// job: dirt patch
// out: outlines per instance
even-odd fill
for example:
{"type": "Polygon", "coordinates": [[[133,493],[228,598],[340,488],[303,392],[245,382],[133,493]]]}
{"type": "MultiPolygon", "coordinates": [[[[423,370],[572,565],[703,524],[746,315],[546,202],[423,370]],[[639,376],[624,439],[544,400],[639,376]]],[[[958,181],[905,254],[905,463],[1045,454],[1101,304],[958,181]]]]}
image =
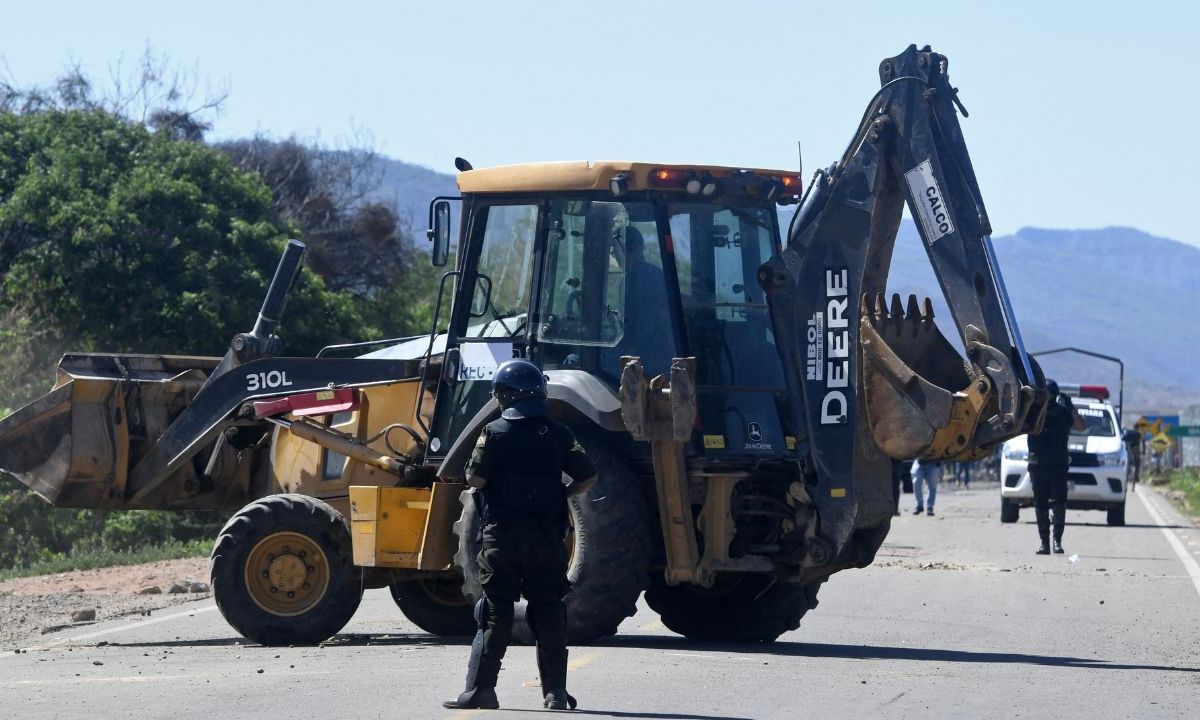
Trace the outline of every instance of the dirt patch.
{"type": "Polygon", "coordinates": [[[32,638],[67,627],[86,626],[90,622],[72,622],[72,615],[80,611],[95,610],[95,623],[131,614],[147,615],[162,608],[211,596],[207,585],[209,561],[205,558],[189,558],[128,566],[77,571],[9,580],[0,584],[0,648],[12,648],[32,638]],[[148,588],[158,588],[158,594],[138,594],[150,592],[148,588]]]}

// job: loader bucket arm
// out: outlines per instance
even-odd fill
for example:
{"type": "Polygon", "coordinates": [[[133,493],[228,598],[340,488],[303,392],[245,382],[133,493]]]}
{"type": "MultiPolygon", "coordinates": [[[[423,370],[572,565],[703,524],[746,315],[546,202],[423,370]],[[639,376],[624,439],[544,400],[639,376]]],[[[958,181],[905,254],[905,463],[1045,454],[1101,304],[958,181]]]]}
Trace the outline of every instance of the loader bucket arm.
{"type": "Polygon", "coordinates": [[[1024,350],[990,242],[990,226],[956,114],[957,92],[948,81],[946,57],[911,45],[903,54],[880,63],[881,90],[875,95],[842,161],[816,176],[793,220],[785,250],[762,266],[758,279],[766,291],[790,397],[794,427],[806,432],[796,445],[820,519],[818,541],[810,552],[814,561],[843,553],[855,532],[885,526],[891,514],[890,459],[934,458],[964,460],[980,457],[1007,438],[1038,429],[1046,399],[1035,369],[1024,350]],[[904,202],[909,207],[969,358],[963,359],[935,326],[929,300],[882,298],[904,202]]]}

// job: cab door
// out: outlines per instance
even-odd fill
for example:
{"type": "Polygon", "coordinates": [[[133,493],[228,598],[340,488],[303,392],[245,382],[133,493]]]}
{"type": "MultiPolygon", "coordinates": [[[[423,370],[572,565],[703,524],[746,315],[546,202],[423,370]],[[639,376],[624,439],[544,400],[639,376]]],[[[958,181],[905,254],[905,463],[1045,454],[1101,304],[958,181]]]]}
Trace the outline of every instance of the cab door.
{"type": "Polygon", "coordinates": [[[538,202],[528,199],[505,201],[490,201],[473,204],[468,220],[462,280],[456,289],[440,375],[427,459],[442,459],[464,428],[489,400],[492,376],[500,362],[525,355],[537,263],[541,208],[538,202]]]}

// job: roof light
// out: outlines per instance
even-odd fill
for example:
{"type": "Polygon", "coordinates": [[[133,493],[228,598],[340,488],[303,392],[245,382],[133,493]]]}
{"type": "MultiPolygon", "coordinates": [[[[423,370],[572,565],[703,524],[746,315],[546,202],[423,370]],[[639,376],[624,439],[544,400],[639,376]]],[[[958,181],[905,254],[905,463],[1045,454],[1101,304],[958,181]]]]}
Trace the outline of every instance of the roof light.
{"type": "Polygon", "coordinates": [[[693,175],[686,180],[685,188],[688,193],[693,195],[701,193],[703,187],[703,183],[701,179],[693,175]]]}
{"type": "Polygon", "coordinates": [[[779,179],[783,186],[785,191],[789,194],[798,195],[802,193],[802,183],[800,177],[795,175],[782,175],[779,179]]]}
{"type": "Polygon", "coordinates": [[[654,187],[665,188],[680,188],[684,186],[685,182],[685,177],[683,172],[677,169],[671,168],[654,168],[649,175],[649,184],[654,187]]]}
{"type": "Polygon", "coordinates": [[[622,171],[609,180],[609,186],[611,193],[616,197],[620,197],[626,194],[629,188],[628,175],[622,171]]]}
{"type": "Polygon", "coordinates": [[[706,172],[702,178],[702,187],[700,191],[703,196],[711,198],[716,195],[719,188],[719,185],[716,179],[706,172]]]}

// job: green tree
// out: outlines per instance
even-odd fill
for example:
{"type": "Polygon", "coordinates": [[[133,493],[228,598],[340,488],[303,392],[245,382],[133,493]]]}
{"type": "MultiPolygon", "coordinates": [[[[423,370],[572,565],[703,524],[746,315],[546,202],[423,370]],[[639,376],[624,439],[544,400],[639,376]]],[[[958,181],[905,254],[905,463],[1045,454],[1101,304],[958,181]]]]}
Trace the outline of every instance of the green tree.
{"type": "MultiPolygon", "coordinates": [[[[149,129],[99,110],[52,110],[21,114],[0,114],[0,356],[15,359],[0,370],[0,388],[11,389],[9,397],[0,394],[0,405],[20,405],[37,393],[31,374],[46,381],[55,356],[65,350],[167,353],[222,354],[231,335],[249,328],[285,241],[288,230],[274,220],[269,191],[256,175],[235,168],[225,156],[199,143],[178,140],[174,133],[149,129]]],[[[291,298],[281,332],[290,353],[309,353],[325,344],[361,338],[366,329],[350,298],[327,291],[320,279],[306,270],[304,279],[291,298]]]]}

